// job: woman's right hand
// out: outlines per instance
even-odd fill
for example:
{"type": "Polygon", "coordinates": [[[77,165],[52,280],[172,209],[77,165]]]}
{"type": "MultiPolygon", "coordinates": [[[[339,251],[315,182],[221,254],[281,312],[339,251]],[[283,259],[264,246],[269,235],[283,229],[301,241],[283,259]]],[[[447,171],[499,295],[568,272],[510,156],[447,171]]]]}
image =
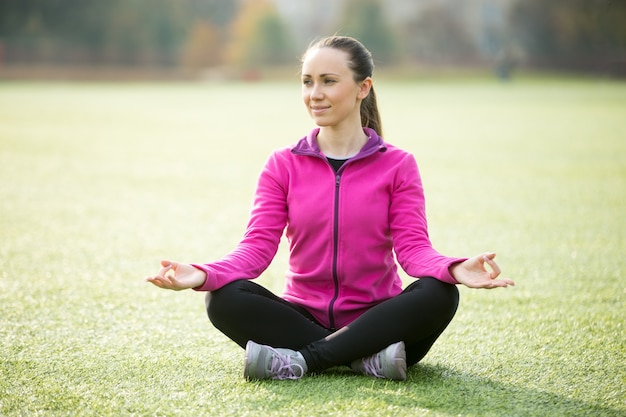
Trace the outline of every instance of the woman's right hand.
{"type": "Polygon", "coordinates": [[[145,280],[160,288],[179,291],[200,286],[205,283],[206,277],[205,272],[188,264],[184,264],[166,260],[162,260],[161,263],[162,268],[157,275],[146,277],[145,280]]]}

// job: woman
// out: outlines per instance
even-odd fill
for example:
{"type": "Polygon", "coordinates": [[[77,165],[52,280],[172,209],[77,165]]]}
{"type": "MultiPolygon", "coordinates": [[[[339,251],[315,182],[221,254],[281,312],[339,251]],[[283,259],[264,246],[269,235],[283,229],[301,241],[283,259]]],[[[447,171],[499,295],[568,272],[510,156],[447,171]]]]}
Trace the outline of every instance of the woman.
{"type": "Polygon", "coordinates": [[[370,52],[354,38],[333,36],[313,44],[304,55],[302,63],[302,99],[317,128],[293,146],[276,151],[270,156],[261,173],[247,230],[239,245],[221,260],[203,265],[163,261],[159,274],[145,279],[158,287],[175,290],[191,288],[207,292],[207,312],[213,325],[246,350],[244,376],[249,379],[295,379],[336,366],[349,365],[357,372],[374,377],[405,380],[407,367],[421,360],[452,319],[456,311],[459,298],[456,283],[475,288],[504,287],[515,284],[509,279],[496,280],[501,271],[494,261],[495,253],[486,253],[468,259],[443,256],[432,248],[428,235],[422,186],[416,163],[412,155],[383,141],[380,119],[372,83],[373,62],[370,52]],[[267,268],[275,255],[284,231],[290,244],[289,266],[284,293],[280,297],[251,281],[267,268]],[[418,279],[402,290],[394,255],[407,274],[418,279]]]}

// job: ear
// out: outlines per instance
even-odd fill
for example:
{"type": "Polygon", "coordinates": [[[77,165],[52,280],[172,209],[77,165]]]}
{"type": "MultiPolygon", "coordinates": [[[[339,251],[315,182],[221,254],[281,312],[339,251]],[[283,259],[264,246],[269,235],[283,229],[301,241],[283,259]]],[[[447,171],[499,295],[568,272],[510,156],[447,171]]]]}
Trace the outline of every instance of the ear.
{"type": "Polygon", "coordinates": [[[367,77],[367,78],[360,82],[359,87],[357,98],[361,100],[365,99],[369,94],[370,90],[372,89],[373,83],[371,77],[367,77]]]}

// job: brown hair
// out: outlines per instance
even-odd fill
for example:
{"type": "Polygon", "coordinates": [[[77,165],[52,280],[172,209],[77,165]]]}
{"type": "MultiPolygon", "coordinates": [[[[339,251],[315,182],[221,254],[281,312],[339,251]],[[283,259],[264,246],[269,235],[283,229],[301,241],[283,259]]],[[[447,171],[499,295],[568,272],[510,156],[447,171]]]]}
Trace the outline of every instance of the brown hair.
{"type": "MultiPolygon", "coordinates": [[[[359,41],[351,37],[335,35],[321,39],[312,43],[307,50],[304,56],[310,51],[314,49],[327,48],[334,48],[346,52],[349,58],[348,65],[353,72],[355,81],[360,82],[373,75],[374,64],[372,56],[369,50],[359,41]]],[[[360,106],[361,120],[362,125],[372,129],[382,136],[382,125],[373,85],[368,95],[363,99],[360,106]]]]}

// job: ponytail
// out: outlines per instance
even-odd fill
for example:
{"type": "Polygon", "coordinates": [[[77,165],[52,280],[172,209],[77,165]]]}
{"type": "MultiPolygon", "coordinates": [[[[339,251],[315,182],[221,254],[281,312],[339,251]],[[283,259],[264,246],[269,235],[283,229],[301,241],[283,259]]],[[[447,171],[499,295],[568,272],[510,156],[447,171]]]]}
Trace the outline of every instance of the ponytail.
{"type": "Polygon", "coordinates": [[[363,99],[360,106],[361,120],[362,126],[370,128],[377,132],[379,136],[383,136],[382,129],[382,124],[373,85],[368,95],[365,99],[363,99]]]}

